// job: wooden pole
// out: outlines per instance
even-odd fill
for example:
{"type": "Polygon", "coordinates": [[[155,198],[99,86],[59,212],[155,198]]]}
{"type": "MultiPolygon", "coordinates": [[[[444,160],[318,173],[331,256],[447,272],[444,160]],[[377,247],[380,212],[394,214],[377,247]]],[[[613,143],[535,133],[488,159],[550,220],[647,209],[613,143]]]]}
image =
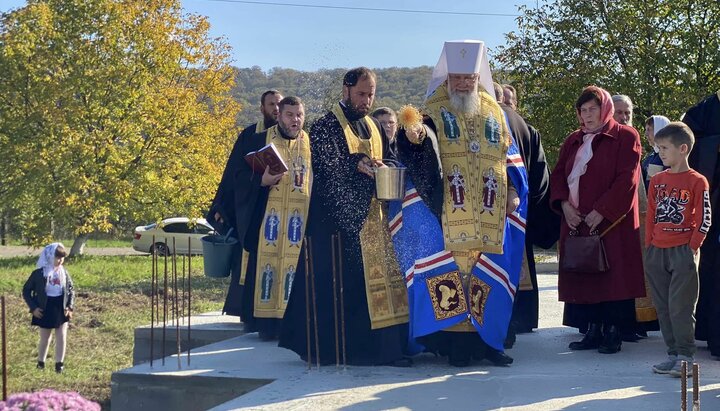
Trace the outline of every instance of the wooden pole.
{"type": "Polygon", "coordinates": [[[4,295],[0,297],[1,301],[1,316],[0,323],[1,321],[2,347],[2,382],[3,388],[2,395],[3,401],[7,401],[7,345],[6,322],[6,300],[4,295]]]}

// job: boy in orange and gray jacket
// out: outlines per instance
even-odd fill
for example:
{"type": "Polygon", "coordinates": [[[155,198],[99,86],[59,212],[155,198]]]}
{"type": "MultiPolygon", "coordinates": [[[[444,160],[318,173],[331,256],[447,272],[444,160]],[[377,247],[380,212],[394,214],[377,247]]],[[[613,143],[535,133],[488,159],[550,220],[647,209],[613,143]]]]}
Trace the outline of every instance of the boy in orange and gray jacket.
{"type": "Polygon", "coordinates": [[[684,123],[672,122],[654,136],[661,160],[668,169],[653,176],[650,181],[648,191],[648,209],[646,217],[646,241],[645,270],[658,316],[661,331],[667,347],[668,360],[652,366],[654,372],[680,377],[680,361],[693,362],[696,349],[694,337],[695,329],[694,312],[699,290],[698,268],[700,247],[710,227],[711,221],[709,186],[704,176],[689,167],[688,156],[694,143],[693,133],[684,123]]]}

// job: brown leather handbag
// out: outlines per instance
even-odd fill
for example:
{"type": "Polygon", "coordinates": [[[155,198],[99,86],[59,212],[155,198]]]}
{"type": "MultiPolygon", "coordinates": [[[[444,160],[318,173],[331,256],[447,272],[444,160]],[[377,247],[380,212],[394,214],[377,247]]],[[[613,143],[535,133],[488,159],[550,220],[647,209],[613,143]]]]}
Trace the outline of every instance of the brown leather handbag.
{"type": "Polygon", "coordinates": [[[597,274],[607,272],[610,268],[607,258],[602,238],[605,235],[621,221],[626,217],[625,214],[599,235],[597,230],[593,231],[587,236],[580,236],[578,230],[572,230],[569,235],[565,240],[560,251],[561,256],[560,261],[561,268],[565,271],[569,271],[580,274],[597,274]]]}

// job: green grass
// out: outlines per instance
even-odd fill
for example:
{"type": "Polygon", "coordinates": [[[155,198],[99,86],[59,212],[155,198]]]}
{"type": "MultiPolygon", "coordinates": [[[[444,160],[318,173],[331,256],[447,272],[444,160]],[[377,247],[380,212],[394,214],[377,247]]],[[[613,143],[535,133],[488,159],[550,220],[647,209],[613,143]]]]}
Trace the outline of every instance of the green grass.
{"type": "MultiPolygon", "coordinates": [[[[150,324],[150,296],[151,258],[147,256],[126,256],[110,257],[86,256],[67,262],[66,266],[75,283],[76,305],[69,332],[65,374],[54,374],[54,343],[50,348],[45,371],[36,370],[38,334],[37,328],[30,326],[31,317],[21,295],[22,286],[33,269],[37,257],[23,257],[0,259],[0,293],[6,296],[8,337],[8,394],[50,388],[60,391],[76,391],[85,397],[101,403],[104,409],[110,409],[110,378],[112,372],[132,366],[133,332],[136,326],[150,324]]],[[[202,258],[194,257],[192,261],[193,314],[221,309],[229,279],[213,279],[203,276],[202,258]]],[[[179,272],[182,265],[179,261],[179,272]]]]}
{"type": "MultiPolygon", "coordinates": [[[[126,238],[112,239],[89,239],[86,244],[86,248],[104,248],[127,247],[132,247],[132,240],[131,236],[126,238]]],[[[8,245],[13,246],[26,246],[29,245],[21,239],[11,239],[8,240],[8,245]]],[[[69,249],[75,240],[71,238],[69,239],[56,239],[52,242],[60,242],[69,249]]]]}

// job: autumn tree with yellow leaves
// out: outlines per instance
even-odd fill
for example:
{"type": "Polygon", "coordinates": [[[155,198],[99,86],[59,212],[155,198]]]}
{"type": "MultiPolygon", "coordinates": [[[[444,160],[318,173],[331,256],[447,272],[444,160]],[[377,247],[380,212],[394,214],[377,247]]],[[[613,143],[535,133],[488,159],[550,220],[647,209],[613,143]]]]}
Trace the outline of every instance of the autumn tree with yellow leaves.
{"type": "Polygon", "coordinates": [[[76,235],[71,254],[79,254],[90,233],[109,230],[118,222],[151,221],[173,215],[201,216],[212,197],[237,132],[235,121],[240,107],[229,94],[234,82],[226,41],[208,36],[209,24],[205,17],[184,13],[179,0],[30,0],[25,7],[3,14],[0,20],[0,175],[0,210],[13,209],[25,236],[38,244],[49,239],[52,223],[71,228],[76,235]]]}

